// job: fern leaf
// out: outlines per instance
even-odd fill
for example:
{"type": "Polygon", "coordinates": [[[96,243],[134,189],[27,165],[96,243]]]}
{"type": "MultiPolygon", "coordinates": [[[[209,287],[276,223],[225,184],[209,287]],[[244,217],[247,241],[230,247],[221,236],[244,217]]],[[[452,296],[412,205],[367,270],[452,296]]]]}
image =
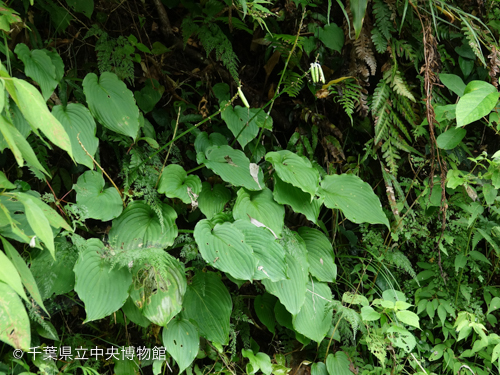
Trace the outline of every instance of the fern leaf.
{"type": "Polygon", "coordinates": [[[391,86],[395,92],[410,99],[411,101],[416,102],[415,98],[411,92],[406,82],[401,74],[398,69],[393,72],[394,68],[384,74],[384,78],[389,79],[391,83],[391,86]]]}
{"type": "Polygon", "coordinates": [[[411,137],[406,127],[402,122],[399,117],[391,107],[391,109],[390,113],[391,117],[392,123],[396,125],[402,133],[406,136],[409,141],[411,141],[411,137]]]}
{"type": "Polygon", "coordinates": [[[382,53],[386,52],[388,44],[387,40],[382,34],[378,28],[373,28],[372,31],[372,41],[378,53],[382,53]]]}
{"type": "Polygon", "coordinates": [[[479,59],[485,67],[487,66],[486,62],[482,53],[479,40],[477,36],[476,27],[471,21],[466,19],[465,17],[461,16],[462,23],[463,25],[462,30],[466,37],[468,41],[469,45],[472,49],[474,53],[479,59]]]}
{"type": "Polygon", "coordinates": [[[373,13],[375,16],[375,25],[376,27],[384,37],[388,41],[391,37],[391,32],[395,31],[395,30],[391,21],[391,12],[389,8],[385,2],[381,0],[374,0],[373,7],[373,13]]]}
{"type": "Polygon", "coordinates": [[[374,141],[377,145],[381,140],[381,139],[385,137],[388,131],[391,126],[390,121],[390,113],[389,104],[387,100],[377,113],[375,120],[375,137],[374,141]]]}
{"type": "Polygon", "coordinates": [[[371,108],[372,113],[378,113],[381,107],[386,103],[389,98],[390,93],[390,89],[389,87],[384,80],[380,80],[376,87],[372,98],[371,103],[370,110],[371,108]]]}
{"type": "Polygon", "coordinates": [[[370,45],[371,39],[368,34],[365,27],[363,27],[360,36],[352,43],[354,44],[356,53],[359,59],[364,61],[370,69],[371,75],[375,75],[376,71],[377,63],[370,45]]]}

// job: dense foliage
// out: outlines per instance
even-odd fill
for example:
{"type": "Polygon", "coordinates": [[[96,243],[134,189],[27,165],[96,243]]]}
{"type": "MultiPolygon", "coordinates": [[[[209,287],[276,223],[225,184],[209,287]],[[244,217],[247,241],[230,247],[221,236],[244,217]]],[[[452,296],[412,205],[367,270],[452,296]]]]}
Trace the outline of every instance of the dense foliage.
{"type": "Polygon", "coordinates": [[[0,2],[0,236],[0,374],[132,374],[145,373],[317,375],[384,374],[491,374],[500,372],[500,268],[500,162],[499,141],[500,5],[497,1],[342,0],[207,0],[20,0],[0,2]]]}

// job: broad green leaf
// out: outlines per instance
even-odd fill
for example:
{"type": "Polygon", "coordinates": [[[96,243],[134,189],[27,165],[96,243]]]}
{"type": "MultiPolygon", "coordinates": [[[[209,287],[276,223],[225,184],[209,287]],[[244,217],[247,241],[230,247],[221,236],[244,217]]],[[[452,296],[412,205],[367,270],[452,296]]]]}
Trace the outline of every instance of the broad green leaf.
{"type": "Polygon", "coordinates": [[[270,332],[274,334],[275,330],[274,328],[276,322],[275,318],[274,309],[277,299],[276,297],[268,293],[264,293],[263,295],[259,295],[255,297],[254,304],[254,309],[259,320],[267,327],[270,332]]]}
{"type": "Polygon", "coordinates": [[[299,234],[304,241],[307,249],[310,273],[319,280],[325,282],[335,282],[337,274],[337,268],[335,261],[332,245],[326,236],[321,232],[319,230],[307,227],[301,227],[298,231],[299,234]]]}
{"type": "Polygon", "coordinates": [[[287,279],[287,266],[285,260],[285,251],[279,242],[270,231],[265,228],[256,226],[247,221],[237,220],[232,225],[242,232],[245,238],[245,243],[249,245],[253,250],[254,257],[258,261],[256,270],[253,279],[260,280],[268,278],[272,281],[277,281],[287,279]]]}
{"type": "Polygon", "coordinates": [[[221,114],[221,116],[235,137],[238,137],[237,140],[241,146],[243,148],[256,137],[259,131],[259,128],[265,126],[266,129],[272,130],[272,118],[269,117],[266,122],[266,112],[256,108],[249,108],[238,106],[233,108],[230,104],[221,114]],[[257,114],[257,116],[251,121],[249,120],[257,114]]]}
{"type": "Polygon", "coordinates": [[[352,375],[350,368],[351,363],[349,359],[346,354],[342,351],[338,351],[334,354],[330,353],[327,358],[326,365],[329,375],[352,375]]]}
{"type": "MultiPolygon", "coordinates": [[[[26,264],[24,260],[19,254],[17,250],[5,239],[2,236],[1,240],[2,240],[3,247],[7,255],[10,259],[18,272],[22,282],[24,286],[39,306],[41,306],[48,315],[49,315],[43,303],[40,292],[31,271],[26,264]]],[[[47,255],[49,253],[43,252],[47,255]]]]}
{"type": "Polygon", "coordinates": [[[49,221],[46,217],[43,211],[34,201],[36,198],[24,193],[13,193],[19,201],[23,204],[25,211],[26,217],[30,226],[36,235],[45,245],[49,250],[53,257],[55,256],[54,239],[52,230],[49,221]]]}
{"type": "Polygon", "coordinates": [[[0,115],[0,132],[7,147],[10,149],[14,156],[19,167],[24,167],[24,161],[23,156],[17,145],[12,133],[15,129],[11,125],[4,117],[0,115]]]}
{"type": "Polygon", "coordinates": [[[13,289],[3,282],[0,282],[0,340],[17,349],[21,349],[28,351],[31,343],[30,324],[25,308],[21,300],[13,289]]]}
{"type": "Polygon", "coordinates": [[[196,152],[205,154],[206,150],[213,146],[218,146],[229,145],[225,136],[219,133],[211,133],[209,136],[206,132],[202,132],[196,137],[194,145],[196,152]]]}
{"type": "Polygon", "coordinates": [[[249,190],[255,191],[260,190],[265,187],[262,170],[258,167],[258,176],[257,181],[252,177],[250,169],[251,165],[249,160],[242,151],[236,150],[228,146],[214,146],[206,150],[207,160],[204,161],[205,165],[225,181],[237,186],[242,186],[249,190]]]}
{"type": "Polygon", "coordinates": [[[288,265],[288,275],[289,279],[276,282],[273,282],[267,279],[261,280],[268,292],[278,297],[281,302],[291,314],[298,314],[305,300],[307,287],[309,268],[307,256],[307,252],[304,241],[295,233],[285,227],[283,233],[283,237],[280,242],[286,252],[286,261],[288,265]]]}
{"type": "Polygon", "coordinates": [[[218,213],[223,211],[225,206],[231,198],[231,191],[222,184],[216,184],[212,186],[209,182],[203,182],[201,191],[198,198],[198,206],[200,210],[208,219],[212,219],[214,215],[218,213]]]}
{"type": "Polygon", "coordinates": [[[460,99],[456,107],[457,123],[457,127],[462,127],[473,122],[478,120],[487,115],[494,109],[498,101],[500,94],[494,86],[484,81],[471,81],[466,87],[463,95],[460,99]]]}
{"type": "Polygon", "coordinates": [[[466,130],[462,128],[452,128],[439,135],[436,140],[439,148],[446,150],[451,150],[458,146],[466,134],[466,130]]]}
{"type": "Polygon", "coordinates": [[[104,318],[114,312],[121,308],[128,298],[128,290],[132,282],[132,277],[127,267],[119,269],[116,267],[112,269],[110,264],[105,258],[106,247],[97,239],[91,239],[87,241],[87,247],[80,253],[74,268],[76,283],[74,288],[80,298],[84,303],[87,316],[84,323],[104,318]]]}
{"type": "Polygon", "coordinates": [[[389,337],[393,345],[397,347],[402,349],[408,353],[412,352],[416,345],[416,341],[415,336],[405,329],[401,327],[395,325],[391,325],[387,331],[387,333],[390,333],[389,337]]]}
{"type": "Polygon", "coordinates": [[[52,113],[60,122],[68,134],[71,144],[73,155],[77,163],[85,165],[90,169],[94,169],[94,163],[91,157],[87,155],[86,151],[94,158],[99,144],[99,139],[95,137],[96,131],[96,125],[94,119],[87,108],[81,104],[71,103],[66,107],[58,105],[53,107],[52,113]]]}
{"type": "Polygon", "coordinates": [[[118,248],[122,249],[155,248],[165,248],[172,245],[178,234],[178,230],[175,221],[177,218],[177,214],[173,208],[164,203],[160,206],[162,217],[161,221],[157,214],[150,205],[143,201],[134,201],[127,207],[119,217],[113,220],[112,228],[109,233],[110,242],[118,248]]]}
{"type": "Polygon", "coordinates": [[[431,353],[429,357],[429,361],[435,361],[439,359],[443,356],[444,350],[446,349],[446,345],[444,344],[437,344],[431,351],[431,353]]]}
{"type": "Polygon", "coordinates": [[[55,228],[63,228],[71,232],[73,231],[69,225],[55,210],[36,196],[30,195],[23,193],[16,193],[17,197],[21,196],[21,198],[24,196],[28,196],[36,206],[37,206],[41,209],[48,221],[51,226],[55,228]]]}
{"type": "Polygon", "coordinates": [[[4,173],[5,172],[0,171],[0,188],[3,189],[15,189],[16,187],[17,186],[13,184],[9,181],[4,173]]]}
{"type": "Polygon", "coordinates": [[[119,78],[114,73],[106,72],[99,77],[93,73],[87,74],[83,82],[83,88],[88,104],[90,110],[93,115],[102,125],[111,130],[135,139],[138,133],[139,127],[139,111],[134,99],[133,94],[119,78]]]}
{"type": "Polygon", "coordinates": [[[500,309],[500,298],[498,297],[494,297],[490,302],[488,308],[487,314],[491,314],[490,313],[499,309],[500,309]]]}
{"type": "Polygon", "coordinates": [[[185,204],[190,204],[196,201],[196,197],[201,193],[202,185],[199,177],[195,175],[187,175],[187,174],[183,167],[177,164],[169,164],[163,171],[158,188],[158,192],[164,194],[170,198],[180,198],[185,204]]]}
{"type": "Polygon", "coordinates": [[[285,182],[289,183],[307,193],[310,194],[309,200],[311,202],[318,188],[319,180],[319,173],[306,158],[298,156],[298,155],[287,150],[283,150],[276,152],[271,152],[267,153],[265,159],[271,163],[275,169],[280,179],[285,182]]]}
{"type": "Polygon", "coordinates": [[[181,311],[183,297],[186,291],[187,283],[183,264],[162,249],[150,248],[139,250],[142,254],[142,260],[134,262],[135,266],[133,272],[135,276],[132,290],[130,291],[130,295],[136,306],[140,308],[143,315],[153,323],[159,326],[165,326],[170,322],[173,317],[181,311]]]}
{"type": "Polygon", "coordinates": [[[461,97],[465,94],[464,93],[466,86],[462,79],[458,76],[453,74],[448,74],[440,73],[439,77],[442,83],[450,90],[456,94],[460,97],[461,97]]]}
{"type": "Polygon", "coordinates": [[[31,271],[40,291],[41,299],[46,300],[54,294],[59,295],[70,292],[74,288],[75,280],[75,275],[73,269],[78,256],[76,247],[72,246],[65,240],[56,239],[55,244],[55,259],[47,252],[41,252],[31,261],[31,271]]]}
{"type": "Polygon", "coordinates": [[[299,313],[293,316],[293,326],[296,331],[313,340],[320,343],[327,334],[331,326],[333,317],[332,293],[328,285],[311,279],[307,283],[306,299],[299,313]]]}
{"type": "Polygon", "coordinates": [[[176,361],[179,367],[179,374],[183,372],[193,361],[197,356],[199,348],[199,336],[196,328],[190,321],[183,319],[173,319],[163,330],[162,334],[163,342],[168,352],[176,361]]]}
{"type": "Polygon", "coordinates": [[[141,310],[136,306],[131,297],[130,296],[122,307],[122,311],[123,311],[127,319],[140,326],[146,329],[151,323],[141,312],[141,310]]]}
{"type": "Polygon", "coordinates": [[[271,359],[267,354],[260,352],[256,354],[250,349],[242,349],[242,356],[249,359],[249,363],[246,366],[246,374],[250,375],[254,374],[260,370],[260,371],[266,375],[270,375],[272,371],[271,359]]]}
{"type": "Polygon", "coordinates": [[[403,293],[397,290],[393,289],[387,289],[383,291],[382,296],[384,300],[395,302],[401,301],[405,302],[407,298],[406,297],[403,293]]]}
{"type": "Polygon", "coordinates": [[[335,51],[340,52],[344,44],[344,34],[343,30],[334,23],[330,23],[329,25],[325,25],[324,28],[318,28],[316,35],[318,39],[322,41],[325,46],[330,49],[335,51]]]}
{"type": "Polygon", "coordinates": [[[237,193],[237,199],[233,208],[233,217],[237,220],[244,220],[249,221],[253,218],[268,227],[277,237],[281,237],[282,227],[283,229],[285,211],[283,206],[274,201],[272,192],[266,188],[263,190],[254,192],[241,188],[237,193]]]}
{"type": "Polygon", "coordinates": [[[184,298],[182,317],[191,321],[198,327],[198,330],[202,336],[211,341],[225,346],[229,341],[230,318],[233,305],[229,292],[225,286],[216,274],[212,273],[199,272],[193,278],[188,288],[184,298]]]}
{"type": "Polygon", "coordinates": [[[87,171],[78,177],[77,183],[73,187],[77,194],[76,199],[77,204],[85,213],[85,217],[104,221],[108,221],[117,217],[123,212],[123,205],[121,197],[117,190],[113,187],[104,188],[105,182],[102,174],[96,171],[87,171]]]}
{"type": "Polygon", "coordinates": [[[318,363],[313,363],[311,367],[311,375],[328,375],[328,372],[326,366],[323,362],[316,362],[318,363]]]}
{"type": "Polygon", "coordinates": [[[3,282],[8,285],[21,297],[26,301],[29,302],[28,298],[25,293],[19,274],[15,266],[5,254],[0,250],[0,282],[3,282]]]}
{"type": "Polygon", "coordinates": [[[94,0],[66,0],[66,3],[76,12],[83,13],[84,15],[90,19],[92,15],[94,8],[94,0]]]}
{"type": "Polygon", "coordinates": [[[257,259],[253,253],[253,249],[245,241],[245,236],[234,224],[227,222],[213,226],[209,220],[205,219],[198,222],[194,231],[194,237],[204,260],[212,266],[220,270],[228,273],[237,279],[244,280],[252,280],[257,267],[257,259]]]}
{"type": "Polygon", "coordinates": [[[342,302],[343,302],[349,305],[355,304],[356,305],[368,306],[369,302],[367,298],[361,294],[349,292],[344,292],[342,296],[342,302]]]}
{"type": "Polygon", "coordinates": [[[491,184],[487,183],[486,182],[483,186],[483,192],[485,200],[488,205],[492,205],[494,203],[498,193],[498,190],[494,188],[491,184]]]}
{"type": "Polygon", "coordinates": [[[45,101],[47,101],[54,91],[58,83],[56,76],[55,67],[49,55],[43,50],[35,49],[31,51],[29,49],[24,43],[18,43],[15,48],[14,52],[18,55],[19,59],[25,64],[25,74],[40,85],[43,95],[45,101]]]}
{"type": "Polygon", "coordinates": [[[12,78],[14,84],[15,90],[7,88],[12,97],[25,118],[33,129],[40,129],[49,140],[56,145],[67,152],[72,157],[73,157],[70,139],[66,131],[59,121],[50,113],[44,100],[38,90],[26,81],[20,79],[12,78]]]}
{"type": "Polygon", "coordinates": [[[402,322],[411,326],[418,328],[420,328],[418,315],[410,311],[407,310],[397,311],[396,314],[397,318],[402,322]]]}
{"type": "Polygon", "coordinates": [[[493,348],[492,355],[492,357],[491,362],[493,363],[498,359],[500,358],[500,343],[493,348]]]}
{"type": "Polygon", "coordinates": [[[286,204],[292,207],[294,211],[305,215],[307,219],[317,224],[317,222],[323,199],[321,198],[314,197],[312,201],[310,199],[311,196],[303,191],[301,189],[283,181],[276,175],[274,177],[274,188],[273,193],[275,201],[281,204],[286,204]]]}
{"type": "Polygon", "coordinates": [[[360,223],[367,222],[373,224],[379,223],[386,225],[389,229],[389,223],[387,218],[382,209],[380,201],[373,191],[370,185],[363,181],[358,177],[354,175],[343,174],[337,175],[326,176],[321,184],[321,188],[318,194],[323,197],[325,206],[329,208],[342,210],[343,214],[351,221],[355,223],[360,223]]]}
{"type": "MultiPolygon", "coordinates": [[[[365,16],[368,0],[351,0],[350,3],[351,11],[353,18],[353,25],[355,32],[355,40],[359,37],[361,30],[363,26],[363,21],[365,16]]],[[[331,372],[330,375],[334,375],[331,372]]]]}
{"type": "Polygon", "coordinates": [[[381,316],[381,314],[376,311],[370,306],[363,306],[361,309],[361,317],[363,321],[375,321],[380,320],[381,316]]]}
{"type": "Polygon", "coordinates": [[[165,87],[159,85],[158,81],[154,80],[155,87],[154,88],[151,79],[147,79],[144,87],[139,91],[135,91],[134,96],[139,107],[145,114],[153,110],[155,106],[161,98],[165,87]]]}

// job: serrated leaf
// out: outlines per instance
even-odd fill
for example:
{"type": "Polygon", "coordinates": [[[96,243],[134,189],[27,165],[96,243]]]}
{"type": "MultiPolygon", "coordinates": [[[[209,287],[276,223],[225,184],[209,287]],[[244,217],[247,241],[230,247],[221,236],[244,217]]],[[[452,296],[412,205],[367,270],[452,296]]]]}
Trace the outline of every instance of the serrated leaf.
{"type": "Polygon", "coordinates": [[[330,353],[326,360],[326,365],[329,375],[351,375],[350,366],[351,362],[347,356],[343,351],[338,351],[334,354],[330,353]]]}
{"type": "Polygon", "coordinates": [[[317,222],[323,199],[321,198],[314,197],[312,201],[310,199],[310,195],[299,188],[283,181],[278,176],[274,176],[274,187],[273,194],[275,201],[281,204],[286,204],[292,207],[294,211],[305,215],[307,219],[317,224],[317,222]]]}
{"type": "Polygon", "coordinates": [[[261,191],[254,192],[241,188],[237,193],[237,198],[233,210],[233,217],[237,220],[243,220],[250,221],[250,217],[259,221],[272,230],[276,236],[280,237],[284,223],[284,218],[285,212],[284,207],[274,201],[272,192],[266,188],[261,191]]]}
{"type": "Polygon", "coordinates": [[[245,107],[237,106],[233,108],[230,104],[221,114],[222,118],[235,137],[238,136],[237,140],[241,147],[243,148],[256,137],[259,131],[259,128],[266,124],[266,129],[272,130],[272,119],[270,118],[265,122],[267,116],[265,112],[260,109],[254,108],[250,109],[245,107]],[[251,120],[257,113],[257,116],[251,120]]]}
{"type": "Polygon", "coordinates": [[[333,317],[333,306],[331,302],[333,298],[328,284],[319,282],[314,280],[309,280],[307,284],[307,289],[305,301],[298,314],[293,316],[293,326],[296,331],[313,340],[320,343],[327,334],[331,326],[333,317]]]}
{"type": "Polygon", "coordinates": [[[17,187],[9,181],[4,173],[0,171],[0,188],[5,189],[14,189],[17,187]]]}
{"type": "Polygon", "coordinates": [[[199,177],[195,175],[189,175],[189,177],[183,167],[177,164],[170,164],[163,170],[158,187],[158,192],[164,194],[170,198],[180,198],[184,203],[188,204],[193,203],[187,188],[191,189],[191,193],[194,194],[199,195],[202,189],[202,185],[199,177]]]}
{"type": "Polygon", "coordinates": [[[184,298],[182,317],[191,321],[197,326],[200,334],[210,341],[223,345],[227,344],[229,340],[230,317],[233,305],[228,291],[216,274],[200,272],[194,276],[188,288],[184,298]]]}
{"type": "Polygon", "coordinates": [[[287,150],[283,150],[276,152],[270,152],[266,154],[265,160],[271,162],[280,179],[299,188],[304,192],[310,195],[309,201],[311,202],[318,188],[319,182],[319,172],[311,165],[310,161],[287,150]]]}
{"type": "Polygon", "coordinates": [[[244,280],[252,280],[257,266],[257,260],[253,254],[253,249],[246,243],[244,234],[234,225],[228,222],[214,225],[208,220],[205,219],[198,222],[194,231],[194,237],[199,248],[201,254],[207,263],[220,270],[228,273],[237,279],[244,280]]]}
{"type": "Polygon", "coordinates": [[[0,340],[17,349],[21,349],[28,351],[31,343],[30,324],[27,313],[21,300],[13,289],[3,282],[0,282],[0,340]]]}
{"type": "Polygon", "coordinates": [[[494,86],[484,81],[472,81],[465,87],[464,94],[457,103],[456,111],[457,127],[462,127],[473,122],[478,120],[487,115],[494,109],[498,101],[500,94],[494,86]]]}
{"type": "Polygon", "coordinates": [[[133,94],[119,78],[114,73],[106,72],[99,77],[93,73],[88,73],[83,81],[83,90],[87,100],[89,108],[94,117],[105,127],[120,134],[128,136],[135,139],[138,133],[139,127],[139,111],[134,99],[133,94]]]}
{"type": "Polygon", "coordinates": [[[198,332],[195,326],[187,320],[183,319],[173,319],[163,330],[162,334],[163,342],[168,352],[176,361],[179,367],[179,374],[183,372],[193,361],[197,356],[199,348],[199,337],[198,332]]]}
{"type": "Polygon", "coordinates": [[[325,282],[335,282],[337,274],[337,268],[334,257],[333,248],[327,237],[321,232],[319,230],[307,227],[302,227],[297,231],[305,243],[308,254],[309,268],[310,273],[319,280],[325,282]]]}
{"type": "Polygon", "coordinates": [[[213,186],[208,182],[203,182],[201,191],[198,198],[198,206],[200,210],[208,219],[212,219],[214,215],[218,213],[223,211],[226,204],[231,198],[231,191],[221,184],[216,184],[213,186]]]}
{"type": "Polygon", "coordinates": [[[205,165],[225,181],[237,186],[242,186],[249,190],[255,191],[260,190],[265,186],[263,176],[262,170],[259,170],[258,176],[259,180],[259,184],[255,181],[250,173],[250,162],[243,152],[238,150],[235,150],[229,146],[214,146],[206,150],[206,158],[205,165]]]}
{"type": "Polygon", "coordinates": [[[355,223],[360,223],[367,222],[373,224],[379,223],[386,225],[389,229],[389,221],[384,213],[379,199],[372,190],[371,186],[354,175],[343,174],[337,175],[326,176],[322,183],[318,194],[323,197],[325,206],[329,208],[342,210],[343,214],[351,221],[355,223]]]}
{"type": "Polygon", "coordinates": [[[304,241],[295,233],[285,227],[283,233],[283,237],[280,243],[286,251],[286,261],[288,268],[287,272],[289,279],[276,282],[267,279],[261,280],[268,292],[278,297],[281,302],[291,314],[298,314],[305,300],[307,287],[309,268],[307,257],[307,252],[304,241]]]}
{"type": "Polygon", "coordinates": [[[87,108],[81,104],[71,103],[67,107],[59,106],[53,106],[52,113],[57,120],[59,120],[66,131],[70,139],[73,155],[77,163],[85,165],[90,169],[94,169],[94,163],[92,159],[84,150],[80,144],[80,142],[88,153],[93,157],[97,150],[99,143],[99,139],[95,137],[96,131],[96,125],[94,119],[87,108]]]}
{"type": "Polygon", "coordinates": [[[153,208],[144,201],[135,201],[128,205],[121,215],[113,221],[109,235],[110,243],[117,248],[123,249],[156,248],[165,248],[172,245],[178,234],[178,229],[175,223],[177,218],[177,214],[173,208],[168,205],[163,203],[159,208],[161,209],[162,223],[153,208]]]}
{"type": "Polygon", "coordinates": [[[97,239],[88,239],[86,249],[81,252],[75,265],[74,269],[76,281],[75,290],[80,298],[84,303],[87,316],[84,323],[104,318],[122,307],[128,297],[128,290],[132,282],[132,276],[127,268],[112,268],[106,260],[104,256],[104,245],[97,239]]]}
{"type": "Polygon", "coordinates": [[[414,313],[410,311],[407,310],[397,311],[396,314],[397,318],[402,322],[411,326],[418,328],[420,328],[419,324],[419,320],[418,316],[414,313]]]}
{"type": "Polygon", "coordinates": [[[73,186],[77,194],[76,201],[78,206],[86,211],[86,217],[106,221],[116,218],[122,213],[123,205],[120,195],[114,187],[109,187],[104,190],[105,182],[103,176],[98,171],[87,171],[78,177],[77,183],[73,186]]]}

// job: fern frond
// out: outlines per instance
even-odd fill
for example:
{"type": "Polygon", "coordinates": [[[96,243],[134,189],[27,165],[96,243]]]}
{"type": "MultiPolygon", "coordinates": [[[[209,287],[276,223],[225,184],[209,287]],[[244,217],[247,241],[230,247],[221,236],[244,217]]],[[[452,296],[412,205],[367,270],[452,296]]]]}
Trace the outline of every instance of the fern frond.
{"type": "Polygon", "coordinates": [[[392,98],[393,103],[393,107],[397,109],[397,110],[403,117],[412,127],[416,127],[419,122],[417,114],[411,103],[407,97],[398,95],[393,95],[392,98]]]}
{"type": "Polygon", "coordinates": [[[411,137],[406,127],[392,108],[391,108],[390,112],[390,116],[393,124],[407,137],[407,139],[411,141],[411,137]]]}
{"type": "Polygon", "coordinates": [[[389,139],[384,142],[381,149],[382,151],[382,156],[384,159],[392,174],[396,175],[397,173],[398,167],[397,162],[400,158],[399,154],[397,150],[394,146],[393,144],[394,140],[389,137],[389,139]]]}
{"type": "Polygon", "coordinates": [[[375,28],[372,29],[372,34],[371,38],[374,45],[378,53],[382,53],[386,52],[388,44],[388,40],[384,37],[379,29],[375,27],[375,28]]]}
{"type": "Polygon", "coordinates": [[[487,65],[485,59],[482,53],[479,40],[477,34],[477,28],[472,21],[468,20],[461,15],[460,17],[462,21],[462,26],[463,24],[462,30],[467,39],[469,45],[475,54],[485,67],[487,65]]]}
{"type": "Polygon", "coordinates": [[[354,112],[356,106],[360,99],[363,88],[353,80],[346,80],[340,84],[338,88],[335,86],[330,86],[330,91],[334,94],[333,98],[334,102],[340,103],[343,108],[353,124],[353,120],[352,115],[354,112]]]}
{"type": "Polygon", "coordinates": [[[371,75],[375,75],[376,71],[377,64],[373,52],[371,48],[371,39],[367,32],[365,27],[363,27],[359,37],[353,42],[357,56],[361,60],[362,60],[370,67],[371,75]]]}
{"type": "Polygon", "coordinates": [[[385,38],[387,40],[391,39],[391,32],[395,31],[395,30],[391,21],[391,11],[387,5],[383,0],[374,0],[373,5],[373,13],[375,16],[375,26],[385,38]]]}
{"type": "Polygon", "coordinates": [[[381,107],[386,103],[389,98],[390,93],[390,89],[388,85],[384,80],[380,80],[377,85],[375,89],[372,97],[370,109],[371,109],[372,113],[378,113],[381,107]]]}
{"type": "Polygon", "coordinates": [[[411,100],[411,101],[416,102],[415,98],[411,92],[404,78],[401,74],[399,70],[392,68],[384,73],[384,78],[390,83],[393,90],[400,95],[404,96],[411,100]]]}
{"type": "Polygon", "coordinates": [[[300,74],[294,72],[288,69],[280,73],[284,75],[282,83],[283,85],[283,92],[287,93],[291,97],[295,97],[298,95],[304,84],[300,74]]]}
{"type": "Polygon", "coordinates": [[[376,145],[386,136],[391,125],[390,120],[390,106],[387,100],[384,104],[376,114],[375,119],[375,137],[374,141],[376,145]]]}
{"type": "Polygon", "coordinates": [[[414,61],[417,58],[416,53],[413,47],[405,41],[403,40],[393,39],[391,40],[392,44],[392,49],[396,54],[399,57],[403,57],[410,61],[414,61]]]}

